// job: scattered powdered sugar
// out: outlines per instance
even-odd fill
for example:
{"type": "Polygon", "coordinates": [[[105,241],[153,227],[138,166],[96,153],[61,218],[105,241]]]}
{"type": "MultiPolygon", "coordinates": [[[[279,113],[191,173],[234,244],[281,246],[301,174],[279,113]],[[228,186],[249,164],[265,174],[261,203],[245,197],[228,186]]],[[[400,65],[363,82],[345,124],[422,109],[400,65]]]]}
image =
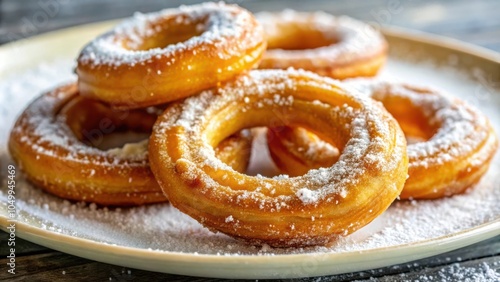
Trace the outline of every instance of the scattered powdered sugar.
{"type": "MultiPolygon", "coordinates": [[[[129,208],[102,208],[93,204],[73,203],[47,194],[29,184],[20,171],[17,176],[16,194],[17,220],[41,229],[113,245],[134,247],[162,252],[179,252],[191,254],[208,254],[221,256],[260,255],[274,256],[284,254],[308,253],[325,254],[364,250],[401,245],[447,236],[497,220],[500,216],[500,174],[500,160],[497,154],[487,173],[476,188],[462,195],[431,201],[397,201],[388,210],[369,225],[349,236],[340,239],[331,246],[280,249],[251,246],[218,233],[213,233],[168,204],[160,204],[129,208]]],[[[58,61],[39,66],[23,73],[16,73],[0,79],[0,117],[2,121],[0,129],[0,159],[3,164],[12,162],[6,149],[6,142],[11,127],[15,119],[30,100],[49,88],[74,78],[71,72],[72,61],[58,61]]],[[[396,75],[399,79],[421,85],[438,86],[469,101],[480,94],[482,98],[475,103],[491,120],[497,132],[500,132],[500,92],[490,87],[482,87],[481,93],[476,82],[451,68],[436,69],[434,65],[412,64],[402,61],[390,60],[382,76],[393,79],[396,75]]],[[[5,181],[0,188],[0,211],[3,217],[7,214],[7,195],[5,181]]],[[[254,155],[253,161],[264,164],[270,160],[254,155]]],[[[302,190],[302,199],[315,198],[309,191],[302,190]]],[[[254,152],[265,151],[264,142],[260,142],[254,152]]],[[[485,270],[484,275],[493,275],[490,270],[485,270]]],[[[285,175],[278,179],[288,179],[285,175]]]]}
{"type": "MultiPolygon", "coordinates": [[[[441,281],[451,281],[449,280],[468,282],[480,281],[485,282],[493,282],[500,281],[500,273],[496,271],[492,268],[484,261],[479,268],[473,267],[464,267],[457,263],[447,266],[443,268],[437,273],[438,279],[441,279],[441,281]]],[[[421,281],[432,281],[430,280],[425,280],[423,276],[421,281]]]]}
{"type": "Polygon", "coordinates": [[[244,44],[253,40],[261,32],[261,27],[257,25],[255,33],[247,32],[243,38],[242,34],[252,25],[253,18],[250,13],[234,5],[227,5],[221,2],[217,3],[208,2],[199,5],[183,6],[173,9],[167,9],[157,12],[146,14],[137,13],[130,19],[126,20],[111,31],[100,36],[85,46],[79,58],[79,62],[90,65],[94,67],[104,65],[117,67],[123,64],[130,65],[149,63],[156,58],[169,58],[171,63],[183,52],[196,52],[195,48],[205,48],[204,44],[215,44],[225,51],[216,55],[221,56],[234,55],[242,51],[236,46],[231,46],[228,42],[235,44],[244,44]],[[158,23],[171,18],[176,19],[176,24],[187,26],[196,24],[196,30],[202,34],[190,38],[184,42],[180,42],[163,47],[152,48],[147,50],[140,50],[141,45],[145,39],[160,33],[169,33],[158,23]],[[233,38],[238,40],[228,40],[233,38]]]}
{"type": "Polygon", "coordinates": [[[14,124],[15,120],[30,101],[39,96],[42,92],[47,91],[59,85],[75,80],[76,78],[72,71],[75,62],[67,60],[58,60],[48,63],[44,63],[21,74],[14,73],[2,78],[0,85],[1,100],[0,107],[0,116],[2,121],[0,133],[0,144],[6,144],[9,134],[11,126],[14,124]]]}
{"type": "MultiPolygon", "coordinates": [[[[469,262],[455,263],[436,269],[429,268],[423,271],[419,271],[408,273],[401,273],[397,275],[384,276],[379,278],[377,277],[370,277],[369,279],[355,280],[356,281],[367,281],[374,282],[381,281],[422,282],[430,282],[434,281],[443,282],[453,281],[468,282],[495,282],[500,281],[500,273],[496,269],[500,267],[500,262],[495,261],[491,262],[484,261],[479,263],[476,261],[471,261],[469,262]]],[[[377,270],[371,270],[366,272],[368,273],[381,275],[377,270]]],[[[418,266],[418,263],[408,264],[407,266],[418,266]]],[[[395,269],[399,269],[398,265],[391,267],[395,269]]]]}
{"type": "Polygon", "coordinates": [[[307,188],[300,188],[296,193],[296,195],[303,203],[308,204],[312,204],[317,202],[319,197],[318,193],[319,192],[315,190],[311,190],[307,188]]]}
{"type": "MultiPolygon", "coordinates": [[[[445,266],[438,271],[431,274],[426,274],[418,276],[407,277],[407,275],[403,273],[398,276],[398,281],[407,282],[417,281],[426,282],[434,281],[445,282],[450,281],[473,282],[495,282],[500,281],[500,273],[495,270],[497,263],[490,264],[486,262],[483,262],[477,266],[468,266],[469,264],[465,262],[463,266],[459,263],[455,263],[445,266]]],[[[377,279],[372,279],[369,281],[377,281],[377,279]]]]}

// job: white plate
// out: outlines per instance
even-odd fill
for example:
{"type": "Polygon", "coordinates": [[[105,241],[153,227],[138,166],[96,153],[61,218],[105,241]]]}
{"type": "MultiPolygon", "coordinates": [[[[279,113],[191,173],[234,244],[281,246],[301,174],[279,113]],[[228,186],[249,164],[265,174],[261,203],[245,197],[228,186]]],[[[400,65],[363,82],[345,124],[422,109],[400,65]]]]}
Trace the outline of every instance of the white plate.
{"type": "MultiPolygon", "coordinates": [[[[397,202],[383,215],[365,228],[331,246],[305,249],[272,249],[267,246],[253,247],[233,240],[223,235],[209,232],[194,221],[166,204],[128,209],[101,209],[91,205],[73,204],[46,194],[26,183],[18,169],[17,174],[16,201],[16,236],[64,252],[98,261],[140,269],[196,276],[251,279],[304,277],[334,274],[365,270],[423,258],[456,249],[500,234],[500,177],[499,172],[500,160],[497,155],[489,171],[477,188],[464,195],[436,201],[397,202]]],[[[500,58],[498,54],[451,40],[387,28],[386,34],[391,46],[391,58],[380,76],[436,87],[458,95],[481,108],[491,119],[498,132],[500,132],[500,58]]],[[[41,91],[72,78],[71,63],[85,42],[111,27],[109,22],[62,30],[0,47],[0,132],[0,158],[2,162],[2,180],[6,178],[6,163],[11,163],[6,148],[6,140],[13,121],[29,100],[41,91]]],[[[8,225],[7,188],[3,180],[0,197],[0,223],[3,230],[8,225]]]]}

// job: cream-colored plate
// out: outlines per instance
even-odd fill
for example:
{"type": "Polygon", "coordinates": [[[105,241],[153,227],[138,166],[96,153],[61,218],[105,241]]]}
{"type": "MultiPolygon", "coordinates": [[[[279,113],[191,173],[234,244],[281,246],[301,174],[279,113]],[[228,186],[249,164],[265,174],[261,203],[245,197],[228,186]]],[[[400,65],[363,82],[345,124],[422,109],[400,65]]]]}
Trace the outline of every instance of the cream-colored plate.
{"type": "MultiPolygon", "coordinates": [[[[491,216],[486,219],[471,223],[463,230],[453,227],[451,233],[429,234],[425,239],[420,236],[409,237],[402,242],[386,243],[370,249],[370,244],[361,244],[373,239],[370,232],[379,232],[388,221],[387,215],[361,236],[360,250],[356,250],[355,244],[346,250],[337,251],[343,247],[328,251],[321,249],[304,252],[269,251],[253,254],[244,253],[239,255],[234,253],[220,254],[205,250],[196,251],[189,249],[181,251],[167,247],[168,235],[155,245],[156,237],[161,236],[153,231],[136,230],[128,234],[122,234],[126,228],[114,228],[114,234],[102,234],[107,228],[105,219],[86,218],[87,213],[95,216],[96,211],[89,212],[89,207],[71,206],[71,217],[66,211],[58,214],[68,203],[52,197],[47,205],[40,209],[20,191],[16,199],[19,220],[16,224],[16,236],[67,253],[98,261],[121,265],[133,268],[186,275],[228,278],[247,278],[251,279],[305,277],[343,273],[376,268],[418,259],[442,253],[487,239],[500,234],[500,212],[497,204],[482,210],[491,216]],[[74,216],[88,227],[75,230],[74,216]],[[60,206],[54,210],[52,205],[60,206]]],[[[391,45],[391,57],[381,76],[423,84],[433,85],[458,94],[470,102],[478,105],[489,114],[499,132],[500,92],[500,56],[493,52],[452,40],[391,28],[384,31],[391,45]]],[[[28,71],[43,62],[51,62],[55,60],[76,58],[81,47],[88,41],[109,28],[113,23],[108,22],[67,29],[8,44],[0,47],[0,82],[15,73],[28,71]]],[[[493,191],[496,203],[500,202],[497,184],[500,180],[498,172],[499,160],[498,155],[488,175],[488,183],[479,185],[489,192],[493,191]]],[[[8,223],[7,196],[6,187],[2,187],[0,197],[0,225],[5,230],[8,223]]],[[[391,207],[390,216],[405,217],[412,213],[410,204],[402,203],[391,207]],[[408,209],[408,213],[397,211],[403,207],[408,209]]],[[[456,209],[454,199],[443,201],[443,213],[456,209]]],[[[11,125],[2,123],[0,131],[5,137],[11,125]]],[[[0,155],[4,154],[3,160],[7,160],[4,140],[0,144],[0,155]]],[[[193,239],[208,233],[192,233],[193,239]]],[[[440,212],[440,205],[435,206],[436,214],[440,212]]],[[[459,197],[477,197],[472,194],[459,197]]],[[[0,175],[7,176],[3,170],[0,175]]],[[[460,215],[446,214],[451,217],[460,215]]]]}

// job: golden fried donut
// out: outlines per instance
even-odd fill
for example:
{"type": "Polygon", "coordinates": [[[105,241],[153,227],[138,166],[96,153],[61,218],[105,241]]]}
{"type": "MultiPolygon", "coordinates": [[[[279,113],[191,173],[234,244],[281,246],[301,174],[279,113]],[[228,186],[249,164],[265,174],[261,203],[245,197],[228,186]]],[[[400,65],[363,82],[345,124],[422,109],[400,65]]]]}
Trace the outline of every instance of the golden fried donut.
{"type": "MultiPolygon", "coordinates": [[[[122,148],[100,149],[96,147],[103,143],[105,135],[118,132],[131,131],[142,132],[149,135],[158,113],[149,109],[122,111],[113,110],[105,104],[79,96],[76,85],[70,84],[58,88],[39,97],[24,111],[17,121],[10,135],[9,146],[12,157],[20,166],[31,181],[44,190],[60,197],[72,200],[92,202],[105,205],[136,205],[150,203],[163,202],[167,200],[150,171],[147,150],[147,139],[141,142],[126,144],[122,148]]],[[[220,155],[223,161],[227,161],[237,169],[244,171],[248,162],[251,143],[250,134],[241,134],[222,142],[221,147],[226,153],[220,155]]]]}
{"type": "Polygon", "coordinates": [[[161,187],[173,205],[208,228],[257,244],[267,243],[272,246],[301,246],[326,244],[338,236],[351,233],[370,222],[387,208],[399,194],[407,175],[406,144],[403,133],[394,119],[379,105],[372,100],[347,89],[333,80],[304,71],[284,70],[254,70],[214,90],[210,90],[172,105],[160,116],[154,126],[149,145],[151,168],[161,187]],[[342,151],[339,161],[332,167],[313,170],[302,176],[293,178],[282,176],[271,178],[260,176],[251,176],[236,172],[215,157],[212,146],[238,130],[271,124],[302,126],[337,145],[342,151]]]}
{"type": "Polygon", "coordinates": [[[265,69],[285,69],[290,67],[312,71],[322,75],[340,79],[355,77],[367,77],[375,75],[386,60],[387,44],[382,35],[367,24],[345,16],[336,17],[322,12],[307,13],[287,10],[280,13],[263,12],[256,15],[257,19],[263,26],[267,36],[267,49],[258,68],[265,69]]]}
{"type": "MultiPolygon", "coordinates": [[[[402,84],[361,80],[351,80],[350,84],[382,103],[398,122],[407,136],[421,141],[408,145],[409,169],[409,177],[400,196],[403,199],[430,199],[453,195],[464,191],[480,180],[488,168],[498,146],[498,140],[488,119],[475,108],[456,98],[450,97],[433,90],[402,84]]],[[[272,158],[282,171],[291,175],[302,175],[310,169],[333,164],[336,160],[327,154],[314,153],[304,154],[306,150],[313,151],[319,146],[325,150],[329,149],[316,140],[303,133],[304,129],[286,129],[292,132],[287,135],[273,134],[268,143],[272,158]],[[298,151],[294,143],[298,139],[304,150],[298,151]]]]}
{"type": "Polygon", "coordinates": [[[149,14],[139,14],[119,25],[111,31],[99,37],[84,47],[78,59],[77,73],[79,78],[78,85],[82,95],[101,100],[122,108],[137,108],[160,104],[186,97],[215,86],[221,82],[231,79],[243,71],[254,67],[259,61],[266,47],[263,30],[251,13],[235,5],[227,5],[222,3],[208,3],[165,10],[149,14]]]}

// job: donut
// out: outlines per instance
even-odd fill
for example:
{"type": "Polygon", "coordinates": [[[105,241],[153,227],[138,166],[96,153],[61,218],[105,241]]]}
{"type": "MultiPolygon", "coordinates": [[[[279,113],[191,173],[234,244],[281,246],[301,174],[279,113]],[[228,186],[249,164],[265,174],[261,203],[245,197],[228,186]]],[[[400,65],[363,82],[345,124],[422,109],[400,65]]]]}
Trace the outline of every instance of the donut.
{"type": "MultiPolygon", "coordinates": [[[[9,149],[12,157],[24,172],[29,180],[45,191],[65,199],[89,202],[105,205],[128,206],[163,202],[167,200],[154,178],[149,166],[147,147],[147,138],[159,113],[157,109],[147,109],[122,111],[110,108],[107,104],[79,96],[76,84],[72,83],[58,88],[41,96],[28,106],[16,122],[11,132],[9,143],[9,149]],[[143,141],[128,143],[117,148],[98,148],[105,143],[105,134],[133,131],[143,134],[137,134],[143,141]]],[[[227,161],[239,170],[244,171],[249,159],[251,135],[238,133],[220,144],[225,153],[220,155],[223,161],[227,161]]]]}
{"type": "Polygon", "coordinates": [[[278,13],[263,12],[256,15],[259,22],[263,25],[267,40],[267,49],[259,66],[262,69],[285,69],[290,67],[312,71],[322,75],[338,79],[342,79],[354,77],[369,77],[375,75],[385,62],[387,55],[387,44],[383,36],[369,25],[346,16],[335,16],[322,12],[296,12],[291,9],[278,13]]]}
{"type": "Polygon", "coordinates": [[[195,94],[205,89],[211,88],[223,81],[231,79],[240,73],[253,67],[257,64],[266,48],[263,30],[252,14],[236,5],[228,5],[221,3],[207,3],[164,10],[148,14],[135,14],[133,18],[122,23],[112,30],[100,36],[84,47],[79,56],[76,71],[78,75],[78,83],[81,95],[105,101],[119,108],[138,108],[166,103],[195,94]]]}
{"type": "MultiPolygon", "coordinates": [[[[461,100],[431,89],[406,84],[381,81],[360,80],[350,80],[348,83],[382,103],[398,122],[408,138],[409,177],[400,196],[401,199],[433,199],[462,193],[479,181],[488,169],[498,146],[498,139],[487,117],[475,108],[461,100]]],[[[282,172],[295,176],[304,174],[310,169],[333,164],[336,160],[330,156],[336,152],[322,153],[314,152],[318,146],[325,151],[333,146],[324,146],[324,141],[311,138],[311,134],[304,134],[305,129],[288,129],[289,134],[273,134],[267,143],[273,159],[282,172]],[[302,149],[298,150],[299,145],[302,149]]]]}
{"type": "Polygon", "coordinates": [[[336,238],[353,232],[370,222],[384,211],[400,193],[407,175],[406,140],[397,122],[376,102],[344,87],[334,80],[308,72],[291,70],[254,70],[216,88],[173,104],[167,108],[155,123],[149,145],[151,168],[160,186],[173,205],[208,228],[256,244],[266,244],[276,247],[320,245],[327,244],[336,238]],[[291,178],[283,175],[270,178],[258,175],[251,176],[234,171],[215,157],[213,144],[242,129],[271,125],[301,126],[336,144],[342,151],[338,162],[331,167],[312,170],[302,176],[291,178]]]}

